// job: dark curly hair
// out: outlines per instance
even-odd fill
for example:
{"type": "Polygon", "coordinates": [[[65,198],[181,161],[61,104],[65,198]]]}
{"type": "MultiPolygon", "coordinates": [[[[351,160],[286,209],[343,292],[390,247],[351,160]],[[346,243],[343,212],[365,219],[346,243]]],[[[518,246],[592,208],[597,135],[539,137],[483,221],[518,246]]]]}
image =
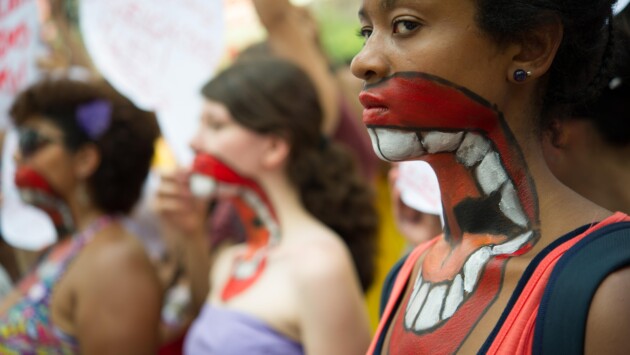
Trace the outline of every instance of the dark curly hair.
{"type": "Polygon", "coordinates": [[[95,144],[100,153],[100,165],[88,181],[88,191],[95,204],[106,213],[113,214],[121,213],[126,214],[130,212],[141,195],[143,185],[149,170],[154,151],[154,143],[159,134],[159,130],[156,118],[153,113],[141,110],[103,81],[85,82],[62,78],[45,78],[19,94],[9,111],[14,122],[18,127],[34,117],[41,117],[53,123],[62,130],[64,137],[64,145],[72,152],[89,143],[95,144]],[[112,104],[111,124],[102,136],[94,140],[90,139],[77,122],[75,114],[79,106],[96,100],[106,100],[112,104]]]}
{"type": "Polygon", "coordinates": [[[610,24],[612,20],[612,6],[616,0],[477,0],[477,23],[482,30],[499,43],[510,43],[522,40],[532,31],[542,25],[559,21],[563,27],[563,38],[548,74],[547,84],[541,98],[542,106],[541,125],[546,127],[551,118],[568,112],[574,104],[588,101],[597,96],[608,82],[613,61],[614,36],[610,24]]]}
{"type": "Polygon", "coordinates": [[[603,139],[609,144],[620,147],[630,146],[630,106],[627,101],[630,97],[630,7],[628,7],[614,18],[613,27],[618,46],[613,68],[613,78],[604,89],[600,97],[593,101],[576,106],[568,119],[586,119],[591,121],[603,139]]]}
{"type": "Polygon", "coordinates": [[[373,281],[374,271],[375,242],[378,220],[371,189],[364,183],[350,154],[337,144],[327,140],[321,135],[322,111],[314,85],[300,68],[285,60],[268,57],[240,61],[225,70],[203,87],[202,92],[205,97],[225,105],[235,120],[249,129],[262,134],[275,134],[287,138],[291,147],[287,171],[289,178],[301,194],[301,199],[308,211],[340,235],[350,250],[363,290],[367,289],[373,281]]]}

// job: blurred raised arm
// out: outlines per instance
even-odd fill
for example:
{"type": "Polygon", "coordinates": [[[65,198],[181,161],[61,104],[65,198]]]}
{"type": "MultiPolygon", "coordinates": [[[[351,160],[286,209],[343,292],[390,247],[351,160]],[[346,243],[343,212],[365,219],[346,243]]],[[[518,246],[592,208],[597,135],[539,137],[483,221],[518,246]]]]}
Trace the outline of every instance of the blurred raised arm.
{"type": "Polygon", "coordinates": [[[316,87],[324,115],[324,120],[322,130],[326,135],[332,135],[336,128],[339,120],[340,104],[340,90],[333,73],[330,71],[328,59],[320,46],[318,38],[318,27],[316,21],[306,9],[292,5],[288,0],[254,0],[253,2],[261,22],[268,32],[268,42],[274,54],[279,57],[289,60],[304,70],[311,79],[316,87]]]}

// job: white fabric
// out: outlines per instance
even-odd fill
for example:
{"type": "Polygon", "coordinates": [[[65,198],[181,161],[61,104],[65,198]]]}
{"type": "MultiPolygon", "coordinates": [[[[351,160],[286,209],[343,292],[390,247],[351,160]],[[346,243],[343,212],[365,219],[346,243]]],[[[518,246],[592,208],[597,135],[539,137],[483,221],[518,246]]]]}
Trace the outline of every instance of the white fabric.
{"type": "Polygon", "coordinates": [[[16,1],[0,0],[0,7],[0,46],[0,129],[7,129],[9,120],[8,111],[17,93],[22,90],[37,78],[36,57],[39,46],[38,37],[39,30],[36,0],[28,0],[16,1]]]}

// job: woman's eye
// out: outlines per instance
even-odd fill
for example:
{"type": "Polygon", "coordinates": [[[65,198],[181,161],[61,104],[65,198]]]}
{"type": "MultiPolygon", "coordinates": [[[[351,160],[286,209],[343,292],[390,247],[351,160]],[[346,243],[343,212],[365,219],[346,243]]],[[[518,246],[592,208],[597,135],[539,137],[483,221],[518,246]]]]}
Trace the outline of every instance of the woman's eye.
{"type": "Polygon", "coordinates": [[[210,121],[206,123],[209,128],[213,130],[217,130],[221,129],[224,125],[224,123],[214,121],[210,121]]]}
{"type": "Polygon", "coordinates": [[[358,36],[361,37],[366,40],[369,38],[372,33],[372,29],[364,27],[364,28],[359,29],[357,33],[358,36]]]}
{"type": "Polygon", "coordinates": [[[415,30],[421,25],[417,22],[412,21],[408,20],[399,20],[394,22],[393,27],[393,32],[396,34],[406,34],[415,30]]]}

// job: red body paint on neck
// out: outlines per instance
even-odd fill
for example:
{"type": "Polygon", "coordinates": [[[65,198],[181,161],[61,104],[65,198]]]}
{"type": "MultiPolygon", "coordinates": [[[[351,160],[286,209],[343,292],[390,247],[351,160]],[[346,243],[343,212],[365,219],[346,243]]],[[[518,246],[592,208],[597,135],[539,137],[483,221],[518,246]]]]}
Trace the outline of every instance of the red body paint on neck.
{"type": "Polygon", "coordinates": [[[39,172],[28,166],[22,166],[17,169],[14,179],[15,184],[24,202],[32,205],[44,211],[51,219],[57,231],[61,237],[74,232],[74,223],[72,214],[67,204],[58,193],[54,190],[50,184],[39,172]]]}
{"type": "Polygon", "coordinates": [[[268,197],[258,183],[251,179],[242,176],[217,158],[206,154],[198,154],[193,164],[193,173],[201,174],[214,179],[217,184],[236,188],[237,193],[231,199],[245,228],[247,246],[244,252],[237,256],[232,267],[231,274],[221,293],[221,300],[227,301],[245,291],[257,281],[265,270],[269,248],[278,241],[278,233],[277,218],[268,197]]]}
{"type": "Polygon", "coordinates": [[[438,176],[447,226],[444,234],[426,253],[413,290],[400,302],[400,311],[390,326],[391,336],[388,349],[390,354],[430,353],[445,354],[455,353],[480,319],[496,299],[502,286],[502,275],[509,257],[522,254],[531,248],[538,238],[539,224],[536,191],[517,141],[497,108],[470,91],[438,77],[422,73],[398,73],[375,84],[367,85],[360,99],[365,108],[363,119],[371,134],[378,152],[387,159],[387,154],[396,159],[419,159],[429,162],[438,176]],[[398,136],[409,145],[410,149],[396,149],[398,136]]]}

